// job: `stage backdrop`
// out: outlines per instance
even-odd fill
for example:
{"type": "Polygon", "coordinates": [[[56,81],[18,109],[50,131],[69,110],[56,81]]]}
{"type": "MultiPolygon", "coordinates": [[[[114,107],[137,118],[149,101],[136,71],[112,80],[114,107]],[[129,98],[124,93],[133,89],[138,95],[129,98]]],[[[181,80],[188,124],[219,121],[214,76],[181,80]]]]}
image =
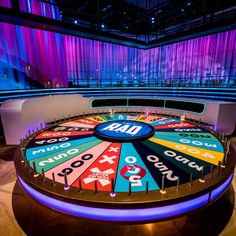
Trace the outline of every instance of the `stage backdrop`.
{"type": "Polygon", "coordinates": [[[147,50],[138,49],[130,47],[118,45],[72,36],[19,26],[4,23],[0,23],[0,90],[29,88],[34,87],[61,87],[74,86],[127,85],[131,86],[136,85],[142,86],[155,85],[162,82],[180,83],[184,82],[197,84],[212,81],[226,85],[234,82],[236,75],[236,30],[229,31],[185,41],[147,50]]]}
{"type": "Polygon", "coordinates": [[[20,0],[19,3],[20,9],[21,11],[29,13],[46,17],[54,19],[60,20],[60,11],[58,6],[57,5],[58,0],[49,0],[45,1],[35,0],[20,0]]]}

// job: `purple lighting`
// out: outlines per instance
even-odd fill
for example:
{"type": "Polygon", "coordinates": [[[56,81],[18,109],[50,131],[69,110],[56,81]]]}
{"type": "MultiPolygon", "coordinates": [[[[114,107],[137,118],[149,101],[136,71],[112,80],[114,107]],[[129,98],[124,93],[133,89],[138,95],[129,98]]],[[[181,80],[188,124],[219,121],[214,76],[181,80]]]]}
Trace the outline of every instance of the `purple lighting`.
{"type": "MultiPolygon", "coordinates": [[[[180,83],[182,82],[194,84],[214,82],[224,85],[236,84],[236,62],[235,58],[236,52],[236,30],[229,31],[215,34],[160,47],[146,50],[134,48],[67,35],[35,29],[4,23],[0,23],[0,29],[2,36],[5,40],[0,40],[0,56],[1,60],[0,69],[0,76],[5,72],[9,75],[6,80],[0,80],[0,90],[15,89],[22,89],[29,88],[29,82],[25,81],[30,78],[47,88],[55,87],[82,86],[116,85],[139,86],[144,86],[165,83],[180,83]],[[30,65],[30,70],[26,68],[30,65]]],[[[34,4],[42,4],[39,0],[34,4]]]]}
{"type": "Polygon", "coordinates": [[[233,173],[223,184],[211,192],[211,196],[210,201],[212,201],[219,197],[222,193],[229,185],[231,182],[233,178],[233,173]]]}
{"type": "Polygon", "coordinates": [[[43,1],[37,0],[20,0],[19,2],[21,11],[27,12],[33,14],[42,16],[55,19],[60,20],[60,12],[58,6],[55,5],[56,1],[54,0],[43,1]]]}
{"type": "Polygon", "coordinates": [[[112,197],[115,197],[117,195],[115,194],[117,193],[114,192],[110,193],[111,198],[112,197]]]}
{"type": "Polygon", "coordinates": [[[65,191],[69,190],[70,187],[69,186],[65,186],[64,189],[65,191]]]}
{"type": "Polygon", "coordinates": [[[68,83],[67,79],[66,62],[63,46],[63,35],[45,31],[3,23],[0,23],[0,30],[3,36],[1,36],[7,40],[0,40],[0,56],[1,60],[0,67],[0,75],[4,73],[4,71],[8,73],[8,78],[4,81],[0,77],[0,90],[15,89],[22,89],[29,88],[26,78],[31,78],[40,85],[47,87],[67,87],[68,83]],[[30,70],[26,69],[30,64],[30,70]]]}
{"type": "MultiPolygon", "coordinates": [[[[29,195],[44,205],[61,212],[75,216],[80,217],[91,219],[122,222],[137,221],[146,221],[162,219],[168,218],[174,216],[180,215],[201,207],[209,203],[209,193],[203,195],[194,199],[171,205],[167,206],[137,209],[119,209],[101,208],[82,206],[69,203],[58,200],[47,196],[35,190],[28,185],[18,176],[18,178],[22,186],[29,195]]],[[[232,179],[232,174],[225,182],[225,183],[218,187],[219,193],[222,194],[226,190],[230,183],[232,179]]]]}
{"type": "Polygon", "coordinates": [[[11,8],[11,0],[0,0],[0,6],[3,7],[11,8]]]}

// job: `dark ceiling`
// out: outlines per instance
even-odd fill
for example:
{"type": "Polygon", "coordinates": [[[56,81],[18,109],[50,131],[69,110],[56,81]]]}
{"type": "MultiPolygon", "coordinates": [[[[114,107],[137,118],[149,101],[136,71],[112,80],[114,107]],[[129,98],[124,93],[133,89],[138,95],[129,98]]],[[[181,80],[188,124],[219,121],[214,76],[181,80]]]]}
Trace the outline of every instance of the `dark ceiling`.
{"type": "Polygon", "coordinates": [[[79,0],[59,0],[57,3],[61,11],[62,20],[65,21],[74,23],[94,30],[106,32],[116,35],[121,35],[149,43],[153,42],[157,40],[162,40],[166,38],[175,37],[182,34],[191,34],[195,32],[206,30],[210,30],[216,27],[228,26],[233,23],[235,23],[236,13],[236,4],[235,0],[176,0],[169,1],[167,0],[158,0],[154,1],[148,0],[143,1],[137,0],[79,0]]]}
{"type": "Polygon", "coordinates": [[[141,0],[37,0],[35,1],[45,2],[54,6],[59,9],[60,15],[60,20],[55,20],[41,16],[31,14],[20,11],[19,4],[21,0],[11,0],[13,5],[12,9],[0,8],[0,21],[36,28],[67,34],[120,44],[147,49],[153,47],[176,42],[200,36],[228,30],[236,28],[236,4],[235,0],[141,0]]]}

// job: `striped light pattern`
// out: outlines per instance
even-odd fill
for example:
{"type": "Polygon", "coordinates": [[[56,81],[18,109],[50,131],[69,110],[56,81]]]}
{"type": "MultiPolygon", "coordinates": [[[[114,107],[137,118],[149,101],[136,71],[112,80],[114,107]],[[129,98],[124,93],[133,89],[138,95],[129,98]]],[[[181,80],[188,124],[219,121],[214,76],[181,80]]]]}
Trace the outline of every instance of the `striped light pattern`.
{"type": "Polygon", "coordinates": [[[64,37],[63,35],[41,30],[26,28],[28,27],[17,26],[5,23],[0,23],[0,27],[1,37],[5,40],[0,40],[0,56],[1,60],[0,69],[0,88],[4,90],[9,89],[13,89],[30,88],[30,81],[26,78],[31,78],[46,87],[67,87],[67,71],[65,51],[63,47],[64,41],[64,37]],[[2,78],[5,71],[7,74],[7,78],[2,78]]]}
{"type": "Polygon", "coordinates": [[[67,35],[3,23],[0,23],[0,28],[1,36],[4,40],[0,40],[0,56],[1,60],[0,69],[0,89],[10,89],[29,88],[29,77],[46,87],[67,87],[68,83],[76,85],[110,85],[125,84],[130,85],[134,84],[141,85],[155,85],[156,82],[183,80],[192,83],[199,83],[199,81],[212,80],[217,80],[226,85],[231,83],[236,76],[236,30],[229,31],[194,39],[147,50],[140,49],[108,43],[67,35]],[[8,76],[3,76],[5,71],[8,76]]]}
{"type": "Polygon", "coordinates": [[[23,0],[19,1],[20,6],[20,10],[25,12],[29,13],[46,17],[54,19],[60,20],[60,11],[57,5],[56,4],[57,1],[53,0],[44,1],[36,0],[23,0]]]}
{"type": "Polygon", "coordinates": [[[168,78],[188,80],[193,83],[202,80],[224,80],[225,82],[236,75],[236,31],[234,30],[198,38],[177,43],[149,50],[148,62],[145,61],[145,57],[142,57],[143,63],[147,63],[150,64],[150,71],[149,78],[155,78],[153,77],[168,79],[168,78]]]}

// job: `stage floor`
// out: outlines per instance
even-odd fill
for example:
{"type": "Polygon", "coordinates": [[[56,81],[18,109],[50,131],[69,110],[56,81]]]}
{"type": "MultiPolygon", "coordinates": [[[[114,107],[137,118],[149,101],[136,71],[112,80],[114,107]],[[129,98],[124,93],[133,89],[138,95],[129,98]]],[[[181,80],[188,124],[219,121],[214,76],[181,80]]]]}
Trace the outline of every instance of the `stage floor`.
{"type": "Polygon", "coordinates": [[[228,142],[223,144],[211,130],[193,123],[174,117],[166,117],[155,114],[127,113],[109,114],[85,115],[65,121],[58,122],[30,136],[21,150],[22,157],[17,156],[15,162],[19,180],[22,186],[28,194],[46,206],[75,216],[98,220],[124,222],[142,222],[162,220],[185,214],[215,201],[226,191],[232,179],[232,174],[235,160],[228,158],[229,147],[228,142]]]}
{"type": "Polygon", "coordinates": [[[104,223],[87,220],[83,220],[54,211],[41,205],[28,196],[22,189],[16,179],[16,175],[13,161],[13,157],[16,146],[5,146],[1,139],[0,146],[0,164],[1,168],[0,179],[0,212],[3,217],[1,217],[0,231],[0,235],[4,236],[33,235],[51,235],[53,231],[58,235],[90,235],[96,232],[96,235],[110,235],[112,231],[116,235],[128,235],[132,234],[141,235],[182,235],[186,234],[197,235],[216,235],[227,236],[236,234],[236,221],[234,189],[235,189],[235,176],[230,188],[220,200],[209,207],[176,219],[158,223],[140,224],[124,224],[104,223]]]}

